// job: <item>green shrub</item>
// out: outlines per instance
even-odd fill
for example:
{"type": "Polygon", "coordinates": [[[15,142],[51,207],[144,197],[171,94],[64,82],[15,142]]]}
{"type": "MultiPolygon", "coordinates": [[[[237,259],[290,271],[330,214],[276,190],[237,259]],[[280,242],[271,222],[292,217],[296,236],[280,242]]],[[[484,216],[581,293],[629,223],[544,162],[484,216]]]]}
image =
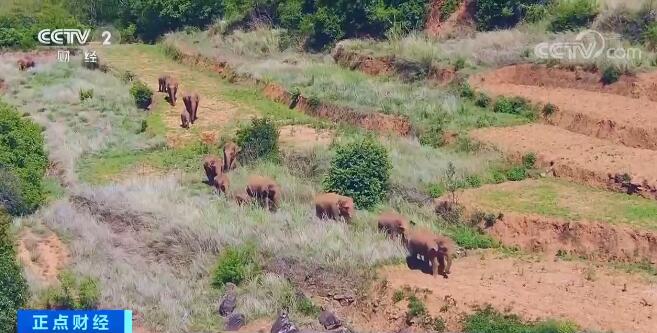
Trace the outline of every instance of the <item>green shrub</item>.
{"type": "Polygon", "coordinates": [[[16,109],[0,101],[0,182],[7,184],[7,188],[0,188],[0,204],[7,204],[6,208],[10,214],[15,215],[28,214],[36,210],[43,200],[43,188],[42,181],[47,165],[47,159],[44,150],[44,142],[40,127],[20,115],[16,109]]]}
{"type": "Polygon", "coordinates": [[[428,145],[435,148],[441,147],[445,144],[444,131],[444,121],[436,121],[427,128],[420,136],[419,140],[422,145],[428,145]]]}
{"type": "Polygon", "coordinates": [[[94,94],[94,90],[92,89],[80,89],[79,93],[80,99],[80,101],[85,101],[85,100],[93,98],[94,94]]]}
{"type": "Polygon", "coordinates": [[[429,185],[427,190],[429,194],[432,198],[437,198],[442,196],[446,192],[446,188],[444,183],[440,182],[441,183],[434,183],[429,185]]]}
{"type": "Polygon", "coordinates": [[[135,80],[136,79],[136,75],[132,72],[127,70],[123,72],[122,72],[120,76],[121,80],[126,83],[129,83],[135,80]]]}
{"type": "Polygon", "coordinates": [[[644,42],[647,48],[651,50],[657,50],[657,22],[655,22],[648,26],[644,32],[643,35],[644,42]]]}
{"type": "Polygon", "coordinates": [[[483,181],[480,176],[476,175],[470,175],[465,177],[465,186],[463,187],[474,188],[482,187],[483,181]]]}
{"type": "Polygon", "coordinates": [[[549,103],[548,103],[543,107],[541,112],[543,116],[547,118],[553,115],[554,114],[558,111],[558,107],[556,105],[549,103]]]}
{"type": "Polygon", "coordinates": [[[620,79],[621,75],[621,71],[617,66],[609,65],[604,68],[602,73],[601,78],[602,83],[608,85],[616,82],[620,79]]]}
{"type": "Polygon", "coordinates": [[[319,307],[314,304],[310,298],[304,296],[297,302],[296,306],[296,310],[300,313],[308,317],[317,317],[319,314],[321,310],[319,307]]]}
{"type": "Polygon", "coordinates": [[[522,156],[522,163],[525,169],[533,169],[535,165],[537,158],[535,153],[528,153],[522,156]]]}
{"type": "Polygon", "coordinates": [[[476,94],[475,101],[474,100],[475,105],[480,106],[478,107],[486,108],[490,105],[492,101],[490,97],[484,93],[480,93],[482,92],[476,94]]]}
{"type": "Polygon", "coordinates": [[[217,260],[217,263],[212,276],[212,285],[217,288],[221,288],[227,283],[233,283],[238,285],[242,282],[259,274],[260,268],[257,261],[255,248],[249,245],[238,247],[227,247],[221,252],[217,260]]]}
{"type": "Polygon", "coordinates": [[[524,323],[517,315],[503,314],[498,312],[489,305],[485,307],[466,317],[463,323],[463,330],[467,333],[574,333],[578,331],[578,327],[572,323],[550,320],[533,323],[524,323]]]}
{"type": "Polygon", "coordinates": [[[496,100],[493,107],[493,111],[497,113],[504,113],[520,115],[524,115],[528,113],[532,113],[533,109],[529,102],[523,98],[519,97],[506,97],[502,96],[496,100]]]}
{"type": "Polygon", "coordinates": [[[458,57],[454,62],[454,69],[455,71],[459,71],[465,68],[466,64],[466,59],[462,57],[458,57]]]}
{"type": "Polygon", "coordinates": [[[442,318],[438,317],[437,317],[433,319],[433,323],[431,324],[431,328],[434,332],[438,333],[442,333],[445,332],[446,328],[446,324],[444,320],[442,318]]]}
{"type": "Polygon", "coordinates": [[[531,4],[525,8],[525,18],[524,16],[525,21],[531,23],[535,23],[540,21],[548,17],[548,9],[546,5],[540,4],[531,4]]]}
{"type": "Polygon", "coordinates": [[[408,297],[408,303],[407,320],[409,319],[421,317],[427,314],[427,310],[425,304],[414,295],[412,295],[408,297]]]}
{"type": "Polygon", "coordinates": [[[523,180],[527,178],[527,170],[523,167],[518,166],[520,167],[514,167],[507,171],[506,174],[506,178],[510,181],[519,181],[523,180]]]}
{"type": "Polygon", "coordinates": [[[587,26],[594,20],[598,13],[598,4],[596,0],[558,0],[551,11],[553,16],[548,29],[553,32],[569,31],[570,30],[574,31],[587,26]]]}
{"type": "Polygon", "coordinates": [[[462,0],[445,0],[440,8],[440,21],[444,21],[448,19],[458,8],[462,0]]]}
{"type": "Polygon", "coordinates": [[[524,16],[525,12],[524,8],[529,5],[542,2],[539,0],[478,0],[476,3],[475,20],[478,30],[485,31],[498,29],[509,28],[514,26],[521,21],[524,16]]]}
{"type": "Polygon", "coordinates": [[[17,310],[24,307],[29,297],[28,287],[26,282],[22,275],[22,270],[16,259],[16,254],[14,246],[14,239],[10,233],[11,217],[0,209],[0,310],[0,332],[14,332],[16,325],[16,316],[17,310]]]}
{"type": "Polygon", "coordinates": [[[249,126],[240,128],[237,133],[237,143],[242,149],[239,157],[242,162],[251,162],[261,158],[277,158],[279,151],[278,146],[279,130],[272,120],[268,118],[254,118],[249,126]]]}
{"type": "Polygon", "coordinates": [[[17,29],[13,28],[0,28],[0,48],[9,48],[16,47],[20,45],[23,38],[23,36],[17,29]]]}
{"type": "Polygon", "coordinates": [[[83,309],[96,309],[100,302],[101,293],[97,281],[90,277],[84,277],[80,280],[72,273],[68,271],[64,271],[58,275],[59,286],[49,288],[44,295],[44,306],[48,309],[70,309],[74,310],[83,309]]]}
{"type": "Polygon", "coordinates": [[[405,294],[403,290],[399,289],[393,293],[392,299],[394,303],[397,303],[403,300],[405,296],[405,294]]]}
{"type": "Polygon", "coordinates": [[[328,175],[323,182],[324,189],[329,192],[334,192],[351,197],[359,208],[370,208],[384,199],[389,189],[389,181],[392,165],[386,149],[372,137],[370,136],[348,144],[340,146],[336,149],[336,154],[331,163],[328,175]]]}
{"type": "Polygon", "coordinates": [[[496,169],[491,171],[491,177],[494,183],[499,184],[507,181],[506,174],[501,170],[496,169]]]}
{"type": "Polygon", "coordinates": [[[457,84],[458,92],[461,97],[470,99],[474,98],[475,94],[475,92],[471,87],[467,81],[463,81],[457,84]]]}
{"type": "Polygon", "coordinates": [[[143,109],[147,109],[150,104],[151,104],[152,100],[153,92],[147,85],[140,81],[134,81],[130,89],[130,93],[133,97],[135,101],[136,107],[143,109]]]}

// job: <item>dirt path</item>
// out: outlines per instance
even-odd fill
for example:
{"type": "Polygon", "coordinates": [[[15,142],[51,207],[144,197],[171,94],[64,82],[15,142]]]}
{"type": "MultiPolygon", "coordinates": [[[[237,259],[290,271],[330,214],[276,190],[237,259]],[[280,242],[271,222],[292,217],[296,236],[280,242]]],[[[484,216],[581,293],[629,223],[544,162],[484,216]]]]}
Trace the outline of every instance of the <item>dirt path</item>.
{"type": "MultiPolygon", "coordinates": [[[[588,329],[611,330],[618,332],[653,333],[657,323],[657,284],[635,275],[631,275],[579,262],[525,260],[518,258],[504,258],[490,251],[473,253],[455,261],[450,279],[437,278],[400,266],[385,267],[380,272],[388,284],[386,297],[389,301],[393,292],[406,286],[427,290],[425,302],[431,315],[441,317],[447,322],[449,330],[459,330],[458,320],[465,313],[471,313],[473,307],[489,304],[501,311],[508,311],[528,320],[543,318],[559,318],[571,320],[588,329]]],[[[379,311],[371,319],[388,318],[395,310],[389,309],[385,311],[379,311]]],[[[406,312],[405,303],[391,305],[401,312],[406,312]]],[[[370,326],[376,326],[375,319],[370,326]]],[[[377,330],[386,327],[372,327],[377,330]]]]}
{"type": "Polygon", "coordinates": [[[47,283],[53,283],[57,281],[57,276],[70,261],[70,254],[68,250],[58,237],[53,232],[45,235],[38,234],[29,229],[25,229],[21,234],[19,238],[18,249],[18,256],[26,269],[43,281],[47,283]]]}
{"type": "Polygon", "coordinates": [[[575,180],[582,183],[602,188],[609,188],[614,182],[609,176],[628,174],[631,178],[632,183],[644,184],[645,196],[657,198],[657,193],[653,192],[657,187],[657,169],[654,165],[657,161],[657,151],[633,148],[612,144],[607,141],[568,131],[559,127],[536,124],[517,126],[517,127],[477,129],[470,134],[474,139],[495,145],[508,155],[518,158],[524,154],[532,152],[536,154],[540,166],[551,166],[551,171],[556,176],[575,180]]]}

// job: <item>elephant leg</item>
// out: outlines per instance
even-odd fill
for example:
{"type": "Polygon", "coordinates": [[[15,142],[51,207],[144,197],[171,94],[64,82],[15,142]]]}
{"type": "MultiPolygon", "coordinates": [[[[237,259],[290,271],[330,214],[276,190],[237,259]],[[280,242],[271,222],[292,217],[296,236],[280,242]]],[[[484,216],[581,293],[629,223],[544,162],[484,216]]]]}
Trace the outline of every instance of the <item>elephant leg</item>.
{"type": "Polygon", "coordinates": [[[432,268],[432,274],[435,278],[443,269],[444,271],[444,263],[439,263],[439,260],[437,256],[431,256],[430,260],[432,268]]]}
{"type": "Polygon", "coordinates": [[[339,206],[338,208],[337,204],[335,204],[331,206],[331,210],[330,210],[332,217],[331,215],[331,219],[335,219],[336,220],[341,216],[339,206]]]}
{"type": "Polygon", "coordinates": [[[446,254],[444,260],[446,264],[444,270],[445,278],[446,276],[446,275],[451,273],[452,257],[448,254],[446,254]]]}

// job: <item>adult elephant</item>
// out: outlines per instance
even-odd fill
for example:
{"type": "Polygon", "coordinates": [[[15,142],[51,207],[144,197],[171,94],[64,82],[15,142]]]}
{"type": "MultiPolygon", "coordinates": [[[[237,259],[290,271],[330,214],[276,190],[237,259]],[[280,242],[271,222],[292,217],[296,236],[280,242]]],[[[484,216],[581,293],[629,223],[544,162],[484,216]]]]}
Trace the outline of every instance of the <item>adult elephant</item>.
{"type": "Polygon", "coordinates": [[[281,199],[281,190],[279,185],[271,178],[262,176],[252,176],[248,178],[247,183],[246,191],[249,196],[257,201],[261,206],[266,208],[271,211],[276,211],[280,205],[281,199]]]}
{"type": "Polygon", "coordinates": [[[192,125],[198,119],[197,114],[198,105],[200,100],[199,94],[195,93],[185,93],[182,98],[185,105],[185,107],[187,111],[190,115],[192,125]]]}
{"type": "Polygon", "coordinates": [[[413,222],[409,220],[405,217],[396,212],[391,211],[389,212],[385,212],[380,215],[377,220],[377,224],[379,231],[386,233],[389,237],[394,239],[400,236],[404,239],[406,234],[410,229],[413,222]]]}
{"type": "Polygon", "coordinates": [[[355,206],[352,198],[334,193],[321,193],[316,196],[314,200],[315,208],[317,217],[322,219],[325,218],[337,220],[337,219],[342,218],[348,223],[350,223],[355,211],[355,206]]]}
{"type": "Polygon", "coordinates": [[[452,262],[452,258],[455,252],[455,246],[452,240],[444,236],[436,235],[429,231],[424,229],[410,231],[407,237],[407,248],[412,259],[418,259],[418,255],[422,256],[422,260],[432,268],[432,274],[435,278],[439,274],[446,278],[450,272],[452,262]]]}
{"type": "Polygon", "coordinates": [[[238,145],[232,142],[229,142],[224,145],[223,150],[223,160],[224,164],[223,167],[223,172],[228,172],[236,168],[237,160],[237,154],[241,151],[238,145]]]}
{"type": "Polygon", "coordinates": [[[179,86],[178,81],[174,78],[170,77],[166,82],[166,91],[168,95],[170,104],[175,107],[177,99],[178,84],[179,86]]]}

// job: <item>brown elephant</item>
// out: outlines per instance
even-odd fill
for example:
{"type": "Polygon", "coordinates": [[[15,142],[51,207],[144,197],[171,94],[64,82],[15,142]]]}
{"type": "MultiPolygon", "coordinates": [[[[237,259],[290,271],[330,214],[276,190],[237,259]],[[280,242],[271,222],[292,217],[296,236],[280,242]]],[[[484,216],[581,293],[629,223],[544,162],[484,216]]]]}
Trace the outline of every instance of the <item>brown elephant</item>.
{"type": "Polygon", "coordinates": [[[425,262],[431,266],[432,270],[432,274],[435,278],[439,274],[446,278],[450,272],[452,262],[452,258],[455,248],[453,241],[447,237],[436,235],[429,231],[424,229],[410,231],[407,236],[407,248],[412,258],[417,259],[419,254],[425,262]]]}
{"type": "Polygon", "coordinates": [[[191,117],[191,122],[192,124],[198,119],[197,114],[198,105],[200,100],[200,98],[198,94],[194,93],[185,93],[182,98],[185,105],[186,110],[188,111],[191,117]]]}
{"type": "Polygon", "coordinates": [[[394,238],[401,236],[404,240],[406,234],[410,229],[413,222],[408,220],[407,218],[395,212],[390,211],[382,213],[378,218],[377,222],[379,231],[386,233],[389,237],[394,238]]]}
{"type": "Polygon", "coordinates": [[[205,171],[208,180],[208,184],[213,184],[215,178],[221,173],[221,169],[222,161],[221,159],[215,156],[209,155],[211,156],[206,156],[203,160],[203,167],[205,171]]]}
{"type": "Polygon", "coordinates": [[[223,166],[223,172],[228,172],[236,168],[237,159],[237,155],[241,150],[234,142],[229,142],[224,145],[223,150],[224,165],[223,166]]]}
{"type": "Polygon", "coordinates": [[[181,127],[187,129],[190,127],[191,121],[191,117],[188,111],[186,110],[182,110],[180,117],[181,117],[181,127]]]}
{"type": "Polygon", "coordinates": [[[317,217],[322,219],[325,218],[337,220],[341,217],[349,224],[355,213],[355,206],[352,198],[334,193],[321,193],[316,196],[314,200],[316,213],[317,217]]]}
{"type": "Polygon", "coordinates": [[[28,56],[25,56],[17,61],[18,66],[20,71],[24,71],[35,66],[35,62],[32,57],[28,56]]]}
{"type": "Polygon", "coordinates": [[[252,200],[252,199],[248,194],[247,192],[243,191],[241,192],[234,192],[232,195],[233,199],[235,200],[237,204],[241,206],[246,204],[250,204],[252,200]]]}
{"type": "Polygon", "coordinates": [[[275,211],[279,207],[281,200],[281,190],[279,185],[275,181],[270,178],[262,176],[250,176],[247,182],[246,193],[252,198],[257,200],[260,205],[271,211],[275,211]]]}
{"type": "Polygon", "coordinates": [[[215,177],[212,183],[212,185],[216,190],[218,193],[222,193],[226,194],[228,189],[230,186],[230,181],[226,174],[221,173],[215,177]]]}
{"type": "Polygon", "coordinates": [[[169,78],[166,82],[166,91],[168,95],[170,104],[173,106],[177,105],[176,104],[177,98],[178,85],[178,81],[174,78],[169,78]]]}
{"type": "Polygon", "coordinates": [[[167,82],[171,77],[167,74],[163,75],[158,78],[158,92],[167,92],[167,82]]]}

